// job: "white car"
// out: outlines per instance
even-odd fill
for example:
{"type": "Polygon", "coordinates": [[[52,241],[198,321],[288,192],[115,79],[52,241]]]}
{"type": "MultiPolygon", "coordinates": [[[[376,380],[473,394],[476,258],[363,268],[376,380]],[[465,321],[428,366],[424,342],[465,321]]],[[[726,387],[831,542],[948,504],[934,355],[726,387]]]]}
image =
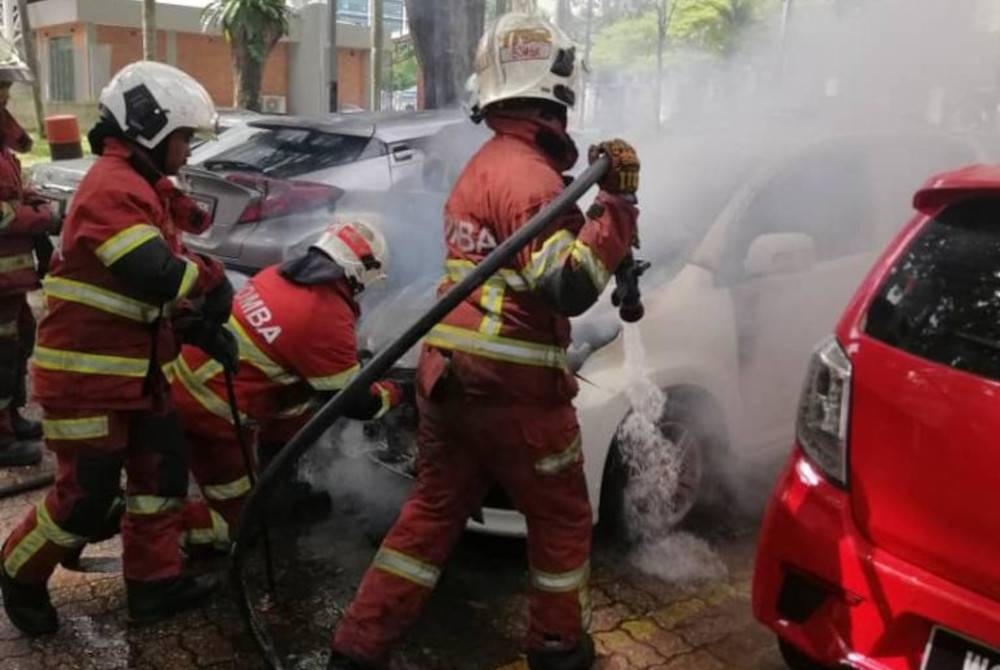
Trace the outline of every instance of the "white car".
{"type": "MultiPolygon", "coordinates": [[[[879,249],[905,218],[899,207],[931,173],[984,160],[978,142],[940,134],[898,133],[844,137],[801,143],[791,149],[754,143],[667,142],[654,160],[644,158],[640,225],[654,268],[642,282],[646,315],[626,338],[606,300],[574,323],[574,341],[589,354],[579,371],[581,391],[575,402],[582,431],[586,473],[595,517],[611,523],[630,537],[657,537],[679,523],[708,493],[743,489],[760,467],[791,442],[798,393],[812,348],[831,328],[879,249]],[[641,418],[656,431],[629,425],[636,400],[657,414],[641,418]],[[620,436],[623,425],[631,430],[626,446],[620,436]],[[634,360],[640,340],[645,359],[634,360]]],[[[523,535],[524,519],[496,492],[488,497],[482,519],[469,522],[472,529],[499,535],[523,535]]],[[[771,486],[763,480],[761,497],[771,486]]]]}

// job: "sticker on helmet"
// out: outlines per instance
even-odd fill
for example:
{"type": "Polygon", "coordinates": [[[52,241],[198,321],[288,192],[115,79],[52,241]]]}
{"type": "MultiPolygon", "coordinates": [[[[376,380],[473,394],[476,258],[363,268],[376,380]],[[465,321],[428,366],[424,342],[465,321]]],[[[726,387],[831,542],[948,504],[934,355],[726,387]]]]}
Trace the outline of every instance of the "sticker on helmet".
{"type": "Polygon", "coordinates": [[[549,60],[552,53],[552,34],[544,28],[523,28],[510,31],[503,36],[500,52],[500,63],[536,60],[549,60]]]}

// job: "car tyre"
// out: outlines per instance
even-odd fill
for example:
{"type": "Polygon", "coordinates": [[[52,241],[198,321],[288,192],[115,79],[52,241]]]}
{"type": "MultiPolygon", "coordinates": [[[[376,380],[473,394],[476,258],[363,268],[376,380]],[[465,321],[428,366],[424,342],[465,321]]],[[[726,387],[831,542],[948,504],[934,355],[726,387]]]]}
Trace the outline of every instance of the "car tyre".
{"type": "MultiPolygon", "coordinates": [[[[682,388],[667,390],[667,400],[657,425],[660,429],[660,436],[676,445],[683,445],[677,490],[669,500],[656,500],[657,489],[648,489],[654,498],[647,500],[630,500],[626,497],[637,493],[629,488],[634,472],[657,464],[647,462],[630,466],[618,435],[612,445],[605,467],[600,506],[600,520],[603,533],[625,543],[656,542],[678,527],[696,510],[721,497],[721,480],[717,463],[726,443],[720,411],[710,397],[696,390],[682,388]],[[634,521],[635,510],[649,509],[650,513],[639,527],[634,521]]],[[[637,494],[642,498],[646,491],[637,494]]]]}
{"type": "Polygon", "coordinates": [[[833,668],[820,664],[812,659],[799,649],[783,639],[778,638],[778,644],[781,655],[784,662],[790,670],[834,670],[833,668]]]}

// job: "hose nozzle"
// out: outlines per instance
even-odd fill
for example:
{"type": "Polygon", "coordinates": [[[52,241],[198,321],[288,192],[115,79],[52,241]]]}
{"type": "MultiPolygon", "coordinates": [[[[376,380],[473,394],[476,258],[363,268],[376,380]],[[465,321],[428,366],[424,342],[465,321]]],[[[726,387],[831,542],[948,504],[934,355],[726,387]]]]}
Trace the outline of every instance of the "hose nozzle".
{"type": "Polygon", "coordinates": [[[636,323],[644,317],[644,307],[641,301],[641,293],[639,287],[639,280],[643,273],[652,266],[649,262],[637,260],[629,253],[623,260],[615,271],[616,287],[611,296],[612,304],[619,309],[619,316],[625,323],[636,323]]]}

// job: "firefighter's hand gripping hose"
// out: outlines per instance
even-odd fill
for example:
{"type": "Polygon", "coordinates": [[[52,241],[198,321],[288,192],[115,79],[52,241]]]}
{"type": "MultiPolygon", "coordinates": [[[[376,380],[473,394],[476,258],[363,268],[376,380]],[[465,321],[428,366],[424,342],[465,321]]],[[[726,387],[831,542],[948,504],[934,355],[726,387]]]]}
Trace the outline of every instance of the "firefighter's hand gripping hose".
{"type": "Polygon", "coordinates": [[[408,351],[441,320],[490,277],[547,228],[549,224],[603,178],[612,164],[607,154],[595,158],[588,168],[545,208],[534,216],[515,234],[506,240],[476,266],[475,270],[454,286],[427,312],[371,360],[348,385],[322,407],[308,423],[292,438],[261,475],[246,503],[238,523],[232,547],[230,575],[241,612],[268,666],[277,670],[284,667],[264,624],[257,616],[243,577],[243,572],[250,540],[261,526],[268,499],[278,481],[289,474],[297,462],[342,415],[345,407],[349,406],[359,394],[368,392],[369,386],[383,377],[397,360],[408,351]]]}

